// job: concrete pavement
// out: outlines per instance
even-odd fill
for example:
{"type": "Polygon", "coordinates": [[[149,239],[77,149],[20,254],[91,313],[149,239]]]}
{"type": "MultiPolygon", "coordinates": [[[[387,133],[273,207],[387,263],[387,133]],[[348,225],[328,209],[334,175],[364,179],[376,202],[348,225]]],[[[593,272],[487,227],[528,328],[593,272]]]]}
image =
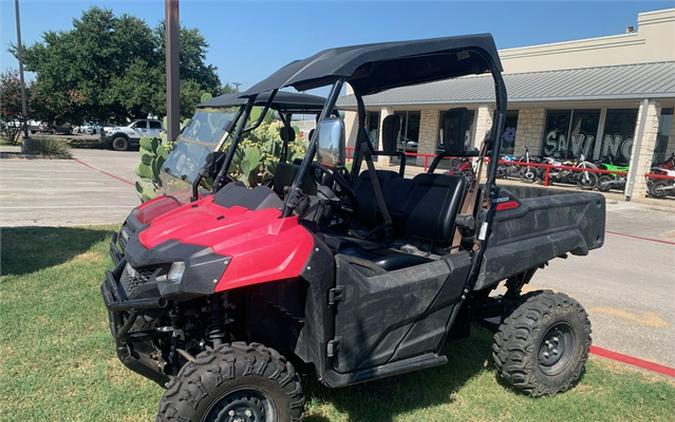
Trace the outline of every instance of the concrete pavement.
{"type": "MultiPolygon", "coordinates": [[[[607,233],[605,246],[586,257],[553,260],[550,266],[537,273],[528,289],[548,288],[565,292],[580,301],[589,312],[593,326],[594,345],[675,367],[675,212],[655,210],[646,205],[609,200],[607,207],[607,233]]],[[[134,169],[138,162],[138,153],[72,149],[75,160],[0,159],[0,226],[119,224],[139,201],[132,183],[135,179],[134,169]]]]}
{"type": "Polygon", "coordinates": [[[604,247],[590,252],[586,257],[570,256],[567,260],[559,259],[552,261],[548,267],[537,272],[528,288],[532,290],[546,288],[564,292],[578,300],[588,310],[593,328],[593,341],[596,345],[675,368],[675,213],[654,210],[626,202],[607,205],[607,233],[604,247]],[[629,236],[654,239],[649,240],[629,236]]]}
{"type": "Polygon", "coordinates": [[[99,224],[120,224],[128,214],[139,202],[133,183],[135,179],[134,169],[138,162],[138,152],[119,152],[103,150],[72,149],[73,160],[4,158],[0,160],[0,227],[32,225],[53,226],[99,224]]]}

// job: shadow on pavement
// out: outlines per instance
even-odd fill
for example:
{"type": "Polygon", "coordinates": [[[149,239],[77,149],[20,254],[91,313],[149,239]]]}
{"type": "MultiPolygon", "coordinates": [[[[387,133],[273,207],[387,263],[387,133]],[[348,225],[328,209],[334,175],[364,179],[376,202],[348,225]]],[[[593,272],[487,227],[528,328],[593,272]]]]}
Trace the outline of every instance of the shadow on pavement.
{"type": "Polygon", "coordinates": [[[112,231],[101,228],[53,227],[16,227],[16,228],[0,228],[0,275],[21,275],[31,273],[46,268],[61,264],[89,250],[93,245],[111,237],[112,231]]]}
{"type": "MultiPolygon", "coordinates": [[[[410,412],[418,409],[441,404],[452,404],[456,392],[470,379],[484,369],[486,360],[490,359],[492,336],[489,332],[479,327],[473,327],[471,337],[458,341],[449,343],[446,347],[448,363],[442,366],[404,375],[394,377],[342,389],[333,390],[321,385],[314,374],[308,375],[305,384],[305,391],[308,400],[315,400],[334,405],[337,410],[346,413],[349,421],[391,421],[401,414],[410,412]]],[[[320,415],[310,415],[304,419],[308,422],[328,422],[330,418],[320,415]]]]}

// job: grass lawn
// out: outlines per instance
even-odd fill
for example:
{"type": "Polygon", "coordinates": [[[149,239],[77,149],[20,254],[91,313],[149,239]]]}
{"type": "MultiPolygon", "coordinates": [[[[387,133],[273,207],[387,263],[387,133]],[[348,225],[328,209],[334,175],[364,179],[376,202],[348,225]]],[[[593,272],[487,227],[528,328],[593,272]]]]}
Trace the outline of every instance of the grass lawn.
{"type": "MultiPolygon", "coordinates": [[[[31,228],[3,229],[1,235],[0,320],[0,421],[153,421],[156,404],[163,391],[160,387],[125,369],[115,356],[102,302],[99,295],[99,283],[111,263],[107,254],[109,236],[114,227],[94,228],[31,228]]],[[[669,381],[650,376],[598,359],[592,359],[580,384],[570,392],[552,398],[530,399],[499,384],[489,363],[490,334],[477,328],[470,338],[451,345],[448,351],[449,365],[342,390],[331,391],[309,381],[306,389],[309,403],[307,422],[342,421],[554,420],[672,420],[675,413],[675,386],[669,381]]]]}

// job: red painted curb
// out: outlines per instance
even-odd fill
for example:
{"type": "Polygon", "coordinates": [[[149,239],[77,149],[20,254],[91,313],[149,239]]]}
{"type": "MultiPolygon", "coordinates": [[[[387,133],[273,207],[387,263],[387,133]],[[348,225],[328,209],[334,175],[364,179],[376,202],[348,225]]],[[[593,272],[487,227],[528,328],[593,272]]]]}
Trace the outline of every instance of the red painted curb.
{"type": "Polygon", "coordinates": [[[648,241],[667,244],[671,245],[675,245],[675,242],[671,241],[664,240],[645,237],[634,235],[617,232],[606,230],[606,233],[635,239],[648,241]]]}
{"type": "Polygon", "coordinates": [[[134,186],[136,185],[132,182],[123,178],[103,170],[95,167],[87,163],[76,158],[73,158],[74,161],[86,167],[90,168],[110,177],[130,185],[134,186]]]}
{"type": "Polygon", "coordinates": [[[596,346],[591,346],[590,353],[599,356],[612,360],[631,365],[647,370],[675,378],[675,369],[649,361],[644,360],[596,346]]]}

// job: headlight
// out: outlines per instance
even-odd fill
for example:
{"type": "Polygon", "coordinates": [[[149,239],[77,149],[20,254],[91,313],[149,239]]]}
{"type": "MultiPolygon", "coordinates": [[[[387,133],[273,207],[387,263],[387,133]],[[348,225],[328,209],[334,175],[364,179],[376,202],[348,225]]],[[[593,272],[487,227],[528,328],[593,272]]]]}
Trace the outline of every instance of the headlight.
{"type": "Polygon", "coordinates": [[[180,282],[184,274],[185,270],[185,264],[182,260],[177,262],[174,262],[171,266],[169,271],[167,275],[167,279],[172,282],[180,282]]]}

